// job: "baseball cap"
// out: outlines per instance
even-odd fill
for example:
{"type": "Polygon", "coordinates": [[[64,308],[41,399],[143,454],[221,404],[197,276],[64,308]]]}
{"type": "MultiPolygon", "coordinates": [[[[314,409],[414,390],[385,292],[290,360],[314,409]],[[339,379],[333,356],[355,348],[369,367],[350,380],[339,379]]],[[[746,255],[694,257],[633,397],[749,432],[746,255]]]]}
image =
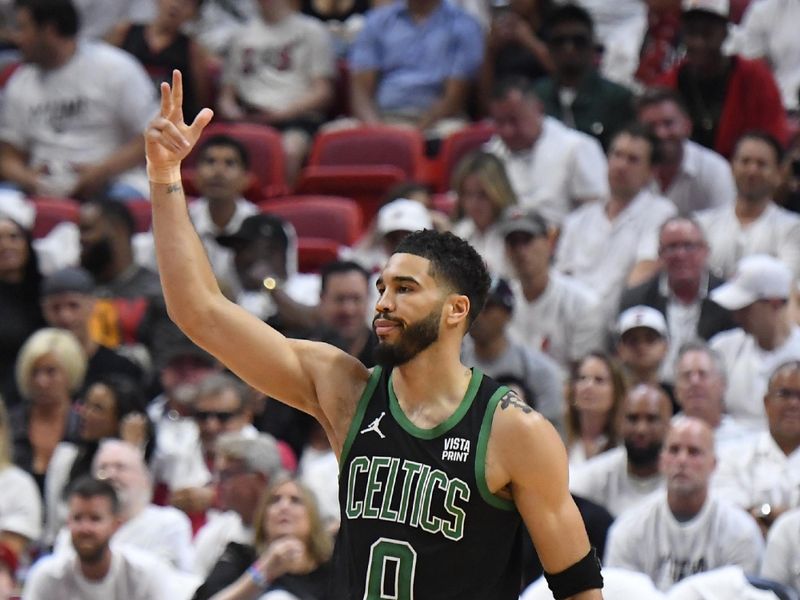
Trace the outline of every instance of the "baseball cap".
{"type": "Polygon", "coordinates": [[[709,296],[711,300],[728,310],[739,310],[761,299],[789,299],[792,283],[792,273],[788,266],[778,259],[767,254],[755,254],[742,258],[738,263],[736,272],[732,278],[724,284],[711,291],[709,296]]]}
{"type": "Polygon", "coordinates": [[[683,13],[698,12],[702,12],[714,15],[727,20],[729,19],[730,9],[730,4],[729,0],[682,0],[682,9],[683,13]]]}
{"type": "Polygon", "coordinates": [[[516,232],[523,232],[528,233],[536,237],[546,235],[548,231],[547,222],[539,213],[534,210],[518,206],[511,206],[504,211],[498,225],[498,229],[502,236],[506,237],[510,234],[516,232]]]}
{"type": "Polygon", "coordinates": [[[663,337],[668,337],[668,331],[667,324],[663,314],[656,309],[649,306],[642,305],[638,305],[627,309],[619,315],[617,323],[617,330],[619,337],[631,330],[640,327],[648,328],[653,330],[663,337]]]}
{"type": "Polygon", "coordinates": [[[281,242],[284,247],[288,246],[288,240],[283,220],[274,215],[263,213],[259,213],[248,217],[244,219],[238,231],[232,235],[220,236],[217,238],[218,244],[228,247],[238,247],[245,243],[251,242],[260,239],[275,239],[281,242]]]}
{"type": "Polygon", "coordinates": [[[509,312],[513,312],[515,302],[513,292],[510,287],[508,282],[502,278],[494,278],[491,283],[486,300],[486,305],[495,305],[503,307],[509,312]]]}
{"type": "Polygon", "coordinates": [[[94,293],[95,284],[93,279],[89,272],[82,268],[78,267],[67,267],[53,273],[42,281],[41,296],[46,297],[52,295],[71,292],[90,295],[94,293]]]}
{"type": "Polygon", "coordinates": [[[385,235],[392,232],[399,231],[414,232],[420,230],[433,228],[432,221],[427,209],[420,202],[404,198],[400,198],[386,204],[379,210],[377,218],[377,230],[380,235],[385,235]]]}

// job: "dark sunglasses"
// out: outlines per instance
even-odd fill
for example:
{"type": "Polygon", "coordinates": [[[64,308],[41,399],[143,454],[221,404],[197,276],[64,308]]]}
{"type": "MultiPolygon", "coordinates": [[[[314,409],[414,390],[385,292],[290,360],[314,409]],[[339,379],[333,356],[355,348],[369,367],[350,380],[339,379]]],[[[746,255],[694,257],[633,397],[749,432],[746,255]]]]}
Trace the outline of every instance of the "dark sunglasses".
{"type": "Polygon", "coordinates": [[[560,47],[570,44],[579,49],[584,49],[590,46],[591,42],[590,37],[583,35],[559,35],[550,38],[549,41],[550,45],[560,47]]]}
{"type": "Polygon", "coordinates": [[[220,423],[225,423],[238,414],[237,412],[217,411],[195,411],[193,417],[199,421],[206,421],[212,418],[217,419],[220,423]]]}

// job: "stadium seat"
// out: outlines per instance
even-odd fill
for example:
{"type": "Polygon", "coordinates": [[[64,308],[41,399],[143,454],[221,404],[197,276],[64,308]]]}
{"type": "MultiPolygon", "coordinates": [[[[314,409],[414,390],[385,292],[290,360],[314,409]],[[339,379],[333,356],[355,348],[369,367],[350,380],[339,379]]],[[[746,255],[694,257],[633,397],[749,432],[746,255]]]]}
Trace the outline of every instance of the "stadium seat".
{"type": "Polygon", "coordinates": [[[285,195],[288,191],[285,175],[285,161],[280,132],[268,126],[249,123],[220,123],[211,123],[203,132],[195,148],[182,163],[182,173],[187,194],[198,196],[193,180],[198,152],[205,140],[214,135],[227,135],[242,142],[248,151],[250,167],[254,180],[244,195],[250,200],[257,203],[276,196],[285,195]]]}
{"type": "Polygon", "coordinates": [[[34,223],[32,230],[32,235],[35,239],[44,237],[58,224],[63,221],[70,221],[74,223],[78,223],[79,211],[79,206],[78,202],[69,198],[57,197],[35,197],[30,199],[35,204],[36,212],[34,223]]]}
{"type": "Polygon", "coordinates": [[[292,223],[300,239],[309,238],[325,239],[333,241],[340,245],[350,246],[357,241],[363,231],[361,213],[355,201],[349,198],[330,196],[290,196],[261,203],[259,207],[262,211],[277,215],[292,223]]]}
{"type": "Polygon", "coordinates": [[[465,155],[480,148],[495,132],[494,126],[488,122],[478,122],[451,134],[443,140],[439,154],[435,160],[431,161],[431,168],[429,177],[435,191],[442,193],[449,191],[451,178],[457,164],[465,155]]]}
{"type": "Polygon", "coordinates": [[[127,201],[124,203],[128,208],[135,222],[136,228],[136,233],[142,233],[150,230],[152,219],[152,212],[150,200],[144,198],[127,201]]]}
{"type": "Polygon", "coordinates": [[[318,273],[322,267],[328,263],[338,259],[340,246],[337,242],[329,239],[317,238],[300,238],[298,241],[298,268],[300,272],[307,273],[318,273]]]}

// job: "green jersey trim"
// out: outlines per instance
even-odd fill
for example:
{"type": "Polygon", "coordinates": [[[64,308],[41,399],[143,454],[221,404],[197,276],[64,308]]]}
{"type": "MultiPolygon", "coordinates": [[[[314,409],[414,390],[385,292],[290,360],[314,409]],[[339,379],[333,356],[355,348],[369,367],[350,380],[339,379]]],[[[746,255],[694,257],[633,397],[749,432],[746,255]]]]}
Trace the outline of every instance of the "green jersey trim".
{"type": "Polygon", "coordinates": [[[494,393],[489,400],[480,430],[476,452],[475,469],[477,486],[482,497],[489,505],[502,510],[516,510],[514,502],[497,496],[490,491],[486,479],[486,457],[492,424],[497,405],[502,397],[511,390],[507,387],[502,385],[494,393]]]}
{"type": "Polygon", "coordinates": [[[475,397],[483,377],[483,373],[473,367],[471,379],[463,399],[453,414],[440,424],[430,429],[421,428],[413,424],[407,417],[400,406],[393,388],[392,378],[390,374],[388,385],[390,411],[399,425],[410,435],[419,439],[430,440],[442,435],[454,427],[462,419],[469,409],[475,397]]]}
{"type": "Polygon", "coordinates": [[[339,460],[340,476],[342,466],[346,461],[351,447],[363,421],[363,417],[373,393],[381,377],[382,367],[375,366],[371,374],[367,384],[359,400],[345,440],[339,460]]]}

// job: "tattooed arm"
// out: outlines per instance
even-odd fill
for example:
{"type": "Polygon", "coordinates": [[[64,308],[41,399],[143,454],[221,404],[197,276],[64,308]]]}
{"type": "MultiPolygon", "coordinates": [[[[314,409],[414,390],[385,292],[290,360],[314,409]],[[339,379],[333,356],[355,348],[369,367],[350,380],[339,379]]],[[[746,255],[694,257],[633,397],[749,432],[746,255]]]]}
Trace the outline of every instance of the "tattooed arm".
{"type": "MultiPolygon", "coordinates": [[[[494,415],[486,461],[486,476],[489,489],[496,493],[508,489],[530,533],[546,572],[559,573],[577,563],[588,554],[590,546],[582,518],[569,492],[567,457],[563,443],[550,423],[511,391],[499,401],[494,415]]],[[[591,600],[603,598],[599,589],[590,589],[570,597],[576,600],[591,600]]]]}

